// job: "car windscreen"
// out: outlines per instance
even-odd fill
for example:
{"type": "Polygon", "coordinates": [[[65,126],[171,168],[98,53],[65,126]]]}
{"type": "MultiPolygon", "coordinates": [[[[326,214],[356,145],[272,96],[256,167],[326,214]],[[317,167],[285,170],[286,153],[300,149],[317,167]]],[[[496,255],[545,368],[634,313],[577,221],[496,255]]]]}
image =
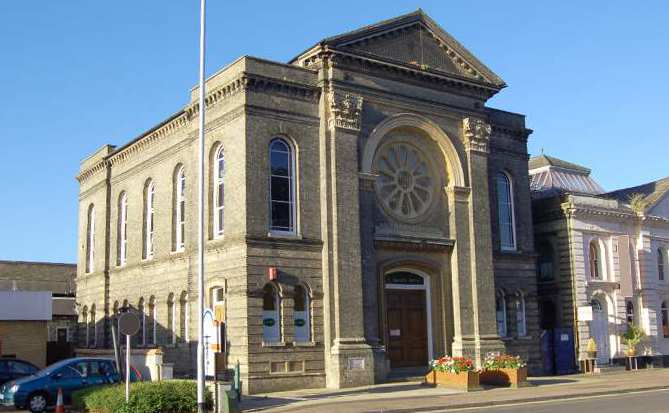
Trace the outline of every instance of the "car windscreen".
{"type": "Polygon", "coordinates": [[[55,363],[35,373],[37,375],[41,376],[50,374],[55,371],[73,362],[71,361],[73,360],[64,360],[55,363]]]}

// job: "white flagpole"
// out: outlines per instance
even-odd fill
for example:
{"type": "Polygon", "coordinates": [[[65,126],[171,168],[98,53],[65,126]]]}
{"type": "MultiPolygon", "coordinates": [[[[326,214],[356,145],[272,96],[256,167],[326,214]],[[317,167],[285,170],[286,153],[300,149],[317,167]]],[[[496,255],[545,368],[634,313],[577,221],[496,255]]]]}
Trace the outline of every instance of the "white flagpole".
{"type": "Polygon", "coordinates": [[[197,395],[198,413],[205,413],[205,385],[204,356],[205,352],[203,316],[204,308],[204,180],[205,142],[204,138],[205,118],[205,16],[206,0],[201,0],[200,9],[200,48],[199,71],[199,165],[198,188],[198,280],[198,336],[197,359],[197,395]]]}

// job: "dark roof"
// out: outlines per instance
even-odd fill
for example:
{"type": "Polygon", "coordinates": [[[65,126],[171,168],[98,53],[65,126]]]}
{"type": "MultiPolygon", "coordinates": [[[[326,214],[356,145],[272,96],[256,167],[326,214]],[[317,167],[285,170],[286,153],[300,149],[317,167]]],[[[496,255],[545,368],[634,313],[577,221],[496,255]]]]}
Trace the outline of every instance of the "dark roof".
{"type": "Polygon", "coordinates": [[[550,156],[544,154],[530,158],[528,166],[530,170],[536,169],[547,166],[551,166],[566,169],[585,174],[590,174],[591,170],[587,168],[577,164],[566,161],[550,156]]]}
{"type": "Polygon", "coordinates": [[[669,176],[655,181],[632,187],[621,189],[604,194],[605,197],[616,199],[622,202],[628,203],[633,195],[638,194],[643,197],[644,209],[647,210],[655,205],[669,190],[669,176]]]}
{"type": "Polygon", "coordinates": [[[4,261],[0,260],[0,290],[11,290],[15,285],[18,290],[27,291],[50,291],[56,295],[73,295],[75,292],[75,280],[77,268],[76,264],[39,262],[11,261],[4,261]]]}

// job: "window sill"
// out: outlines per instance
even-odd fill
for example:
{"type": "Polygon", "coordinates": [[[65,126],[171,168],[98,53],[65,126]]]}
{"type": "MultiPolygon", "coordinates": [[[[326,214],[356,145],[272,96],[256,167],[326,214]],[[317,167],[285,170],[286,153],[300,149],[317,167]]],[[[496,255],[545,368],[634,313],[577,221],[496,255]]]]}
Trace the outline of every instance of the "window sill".
{"type": "Polygon", "coordinates": [[[185,248],[177,250],[175,250],[171,251],[170,254],[171,256],[175,256],[182,255],[185,253],[185,248]]]}
{"type": "Polygon", "coordinates": [[[267,237],[271,238],[287,240],[299,240],[303,239],[302,235],[298,233],[285,232],[277,231],[271,231],[267,233],[267,237]]]}
{"type": "Polygon", "coordinates": [[[312,341],[310,342],[293,342],[293,347],[313,347],[317,346],[317,343],[312,341]]]}
{"type": "Polygon", "coordinates": [[[283,348],[287,347],[286,343],[284,342],[263,342],[262,345],[262,347],[273,348],[283,348]]]}

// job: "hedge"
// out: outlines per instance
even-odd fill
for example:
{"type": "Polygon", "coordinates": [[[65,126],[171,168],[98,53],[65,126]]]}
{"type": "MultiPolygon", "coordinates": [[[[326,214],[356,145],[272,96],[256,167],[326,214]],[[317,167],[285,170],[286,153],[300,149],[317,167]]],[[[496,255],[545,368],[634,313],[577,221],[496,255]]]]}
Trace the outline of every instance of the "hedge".
{"type": "MultiPolygon", "coordinates": [[[[74,392],[73,397],[73,408],[79,411],[94,413],[186,413],[197,412],[196,382],[184,380],[170,380],[157,382],[139,382],[131,384],[129,404],[125,402],[125,384],[93,387],[74,392]]],[[[206,397],[208,406],[212,406],[212,396],[208,391],[206,397]]]]}

